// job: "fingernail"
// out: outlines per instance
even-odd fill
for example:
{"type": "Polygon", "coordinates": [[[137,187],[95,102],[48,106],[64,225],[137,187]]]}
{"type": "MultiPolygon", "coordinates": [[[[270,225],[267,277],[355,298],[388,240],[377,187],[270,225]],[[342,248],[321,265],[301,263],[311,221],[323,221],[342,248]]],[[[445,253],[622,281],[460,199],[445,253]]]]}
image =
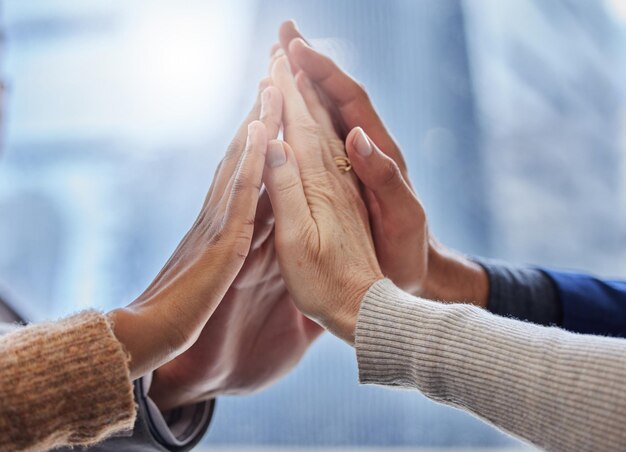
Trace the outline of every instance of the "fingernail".
{"type": "Polygon", "coordinates": [[[365,157],[369,156],[372,152],[372,147],[370,142],[364,131],[359,127],[356,135],[354,139],[354,144],[358,153],[362,156],[365,157]]]}
{"type": "Polygon", "coordinates": [[[278,58],[284,55],[285,55],[284,49],[281,47],[280,46],[274,53],[272,57],[274,58],[278,58]]]}
{"type": "Polygon", "coordinates": [[[277,140],[274,140],[269,143],[266,159],[267,166],[271,168],[275,168],[280,166],[284,164],[287,160],[285,151],[282,142],[277,140]]]}
{"type": "Polygon", "coordinates": [[[304,39],[302,38],[295,38],[297,39],[293,39],[298,42],[305,47],[310,47],[309,43],[304,39]]]}

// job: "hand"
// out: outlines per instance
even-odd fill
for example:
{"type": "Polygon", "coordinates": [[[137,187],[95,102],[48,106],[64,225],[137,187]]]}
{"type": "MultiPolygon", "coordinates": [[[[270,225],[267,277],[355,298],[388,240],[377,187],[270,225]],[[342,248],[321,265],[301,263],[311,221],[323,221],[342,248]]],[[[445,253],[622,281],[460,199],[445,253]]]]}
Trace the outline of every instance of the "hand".
{"type": "Polygon", "coordinates": [[[204,326],[215,310],[242,267],[250,249],[268,139],[266,128],[260,120],[244,124],[238,132],[229,151],[218,167],[213,182],[197,219],[161,271],[143,294],[126,307],[112,311],[109,315],[112,321],[115,334],[130,355],[130,378],[137,378],[170,361],[190,347],[198,338],[204,326]]]}
{"type": "Polygon", "coordinates": [[[333,158],[337,156],[345,156],[343,142],[336,134],[330,117],[318,98],[314,88],[303,74],[298,74],[297,80],[292,76],[286,56],[274,61],[271,78],[284,95],[283,119],[285,143],[275,140],[270,142],[264,179],[276,218],[275,231],[276,250],[282,274],[297,307],[306,315],[349,343],[353,343],[357,315],[362,298],[372,284],[383,277],[377,262],[372,242],[366,210],[353,175],[341,173],[333,158]]]}
{"type": "MultiPolygon", "coordinates": [[[[294,305],[287,291],[276,260],[274,245],[274,220],[267,192],[262,192],[257,209],[251,250],[242,269],[213,315],[192,347],[177,358],[156,370],[149,395],[163,411],[179,406],[195,403],[226,394],[246,394],[266,387],[292,369],[300,360],[308,348],[323,330],[318,325],[302,315],[294,305]]],[[[263,90],[263,101],[259,108],[259,98],[244,124],[258,118],[264,123],[271,139],[276,137],[281,122],[282,98],[280,91],[273,86],[263,90]]],[[[269,85],[269,81],[263,81],[260,89],[269,85]]]]}
{"type": "Polygon", "coordinates": [[[369,213],[377,255],[383,271],[396,285],[416,295],[442,301],[463,301],[486,307],[489,287],[486,273],[479,265],[447,249],[437,241],[429,230],[425,211],[410,182],[406,165],[399,147],[376,112],[365,89],[336,65],[333,61],[310,47],[304,40],[293,22],[284,22],[280,29],[280,42],[295,69],[303,71],[314,82],[330,108],[334,123],[338,125],[338,132],[346,135],[346,146],[356,172],[365,186],[364,196],[369,213]],[[358,143],[366,154],[369,144],[373,152],[367,155],[358,154],[358,143]]]}

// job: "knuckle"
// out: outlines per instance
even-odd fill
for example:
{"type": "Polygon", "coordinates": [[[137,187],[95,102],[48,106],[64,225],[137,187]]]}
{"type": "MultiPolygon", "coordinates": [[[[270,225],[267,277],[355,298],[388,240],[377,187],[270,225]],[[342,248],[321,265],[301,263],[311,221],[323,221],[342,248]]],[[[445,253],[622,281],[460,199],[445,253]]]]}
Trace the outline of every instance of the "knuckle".
{"type": "Polygon", "coordinates": [[[398,166],[395,162],[391,160],[387,160],[385,164],[381,167],[380,178],[379,182],[381,186],[387,189],[394,189],[399,187],[402,185],[403,181],[400,170],[398,166]]]}
{"type": "Polygon", "coordinates": [[[209,247],[217,247],[222,246],[223,243],[225,238],[225,232],[223,227],[222,226],[218,226],[212,233],[209,240],[209,247]]]}
{"type": "Polygon", "coordinates": [[[241,152],[246,145],[245,141],[237,137],[232,140],[228,146],[222,162],[227,162],[233,159],[238,158],[241,152]]]}
{"type": "Polygon", "coordinates": [[[233,255],[238,259],[244,261],[248,256],[250,249],[251,238],[251,234],[246,232],[242,232],[236,236],[235,241],[233,245],[233,255]]]}
{"type": "Polygon", "coordinates": [[[306,113],[302,112],[293,115],[292,117],[284,121],[285,128],[290,128],[297,129],[297,134],[306,133],[304,134],[318,135],[320,130],[319,125],[306,113]]]}
{"type": "Polygon", "coordinates": [[[344,141],[336,135],[333,130],[333,132],[326,134],[328,135],[326,139],[328,146],[332,149],[337,151],[337,155],[342,156],[346,156],[344,151],[345,147],[344,141]]]}
{"type": "Polygon", "coordinates": [[[260,192],[262,185],[262,180],[251,180],[246,173],[247,173],[244,169],[242,174],[238,175],[233,182],[231,190],[233,195],[236,196],[249,192],[260,192]]]}
{"type": "Polygon", "coordinates": [[[276,190],[279,196],[289,196],[298,188],[299,182],[296,178],[289,178],[276,186],[276,190]]]}
{"type": "Polygon", "coordinates": [[[237,221],[229,216],[214,232],[211,240],[211,244],[213,249],[217,248],[223,251],[225,256],[231,256],[237,259],[244,259],[248,256],[253,232],[254,218],[248,218],[244,221],[237,221]]]}

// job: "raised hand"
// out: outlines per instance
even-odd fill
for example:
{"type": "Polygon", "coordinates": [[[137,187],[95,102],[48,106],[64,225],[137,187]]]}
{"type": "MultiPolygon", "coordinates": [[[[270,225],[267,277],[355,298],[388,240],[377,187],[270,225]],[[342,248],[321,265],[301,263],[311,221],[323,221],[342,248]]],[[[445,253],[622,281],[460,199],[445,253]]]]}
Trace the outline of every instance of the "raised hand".
{"type": "Polygon", "coordinates": [[[198,217],[169,260],[147,289],[127,307],[115,310],[110,313],[116,336],[129,352],[131,377],[136,378],[151,371],[175,358],[195,343],[205,325],[240,271],[249,252],[253,235],[255,214],[258,202],[268,138],[265,125],[256,119],[243,124],[227,155],[220,164],[198,217]]]}
{"type": "Polygon", "coordinates": [[[306,315],[349,343],[354,342],[354,332],[360,301],[373,282],[382,278],[373,247],[366,210],[354,176],[339,169],[335,157],[346,157],[343,142],[336,134],[331,119],[312,85],[303,74],[293,77],[286,56],[274,61],[271,78],[284,95],[283,119],[285,143],[275,140],[270,142],[264,180],[270,196],[276,219],[275,228],[276,249],[282,274],[297,307],[306,315]]]}
{"type": "Polygon", "coordinates": [[[488,283],[486,275],[480,266],[462,256],[447,249],[437,241],[429,230],[426,213],[410,182],[406,165],[400,149],[380,118],[363,86],[344,72],[330,59],[309,46],[291,20],[282,24],[279,33],[280,43],[295,70],[304,72],[320,92],[339,133],[346,139],[346,146],[353,163],[355,171],[365,186],[364,197],[369,213],[377,255],[384,273],[397,285],[407,291],[419,296],[445,301],[466,301],[482,306],[486,305],[488,293],[488,283]]]}
{"type": "MultiPolygon", "coordinates": [[[[259,390],[277,380],[297,364],[311,344],[324,331],[318,325],[302,315],[292,303],[279,270],[274,247],[274,220],[267,192],[263,192],[259,201],[250,251],[243,267],[213,315],[192,347],[176,359],[160,368],[155,373],[149,396],[164,410],[178,406],[198,402],[226,394],[243,394],[259,390]]],[[[271,139],[276,137],[281,122],[282,100],[281,92],[276,87],[268,87],[269,79],[261,82],[262,99],[258,99],[254,107],[246,119],[244,125],[258,118],[265,126],[271,139]]],[[[239,134],[234,142],[232,158],[237,159],[241,147],[235,143],[243,137],[239,134]]]]}

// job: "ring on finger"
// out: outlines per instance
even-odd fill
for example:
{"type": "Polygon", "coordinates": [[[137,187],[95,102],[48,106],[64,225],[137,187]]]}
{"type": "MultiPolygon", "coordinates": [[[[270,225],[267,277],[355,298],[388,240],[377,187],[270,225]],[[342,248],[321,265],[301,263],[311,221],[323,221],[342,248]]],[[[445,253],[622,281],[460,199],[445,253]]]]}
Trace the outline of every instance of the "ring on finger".
{"type": "Polygon", "coordinates": [[[352,167],[351,162],[348,157],[344,156],[337,156],[333,158],[336,164],[336,165],[340,172],[345,173],[351,171],[352,167]]]}

